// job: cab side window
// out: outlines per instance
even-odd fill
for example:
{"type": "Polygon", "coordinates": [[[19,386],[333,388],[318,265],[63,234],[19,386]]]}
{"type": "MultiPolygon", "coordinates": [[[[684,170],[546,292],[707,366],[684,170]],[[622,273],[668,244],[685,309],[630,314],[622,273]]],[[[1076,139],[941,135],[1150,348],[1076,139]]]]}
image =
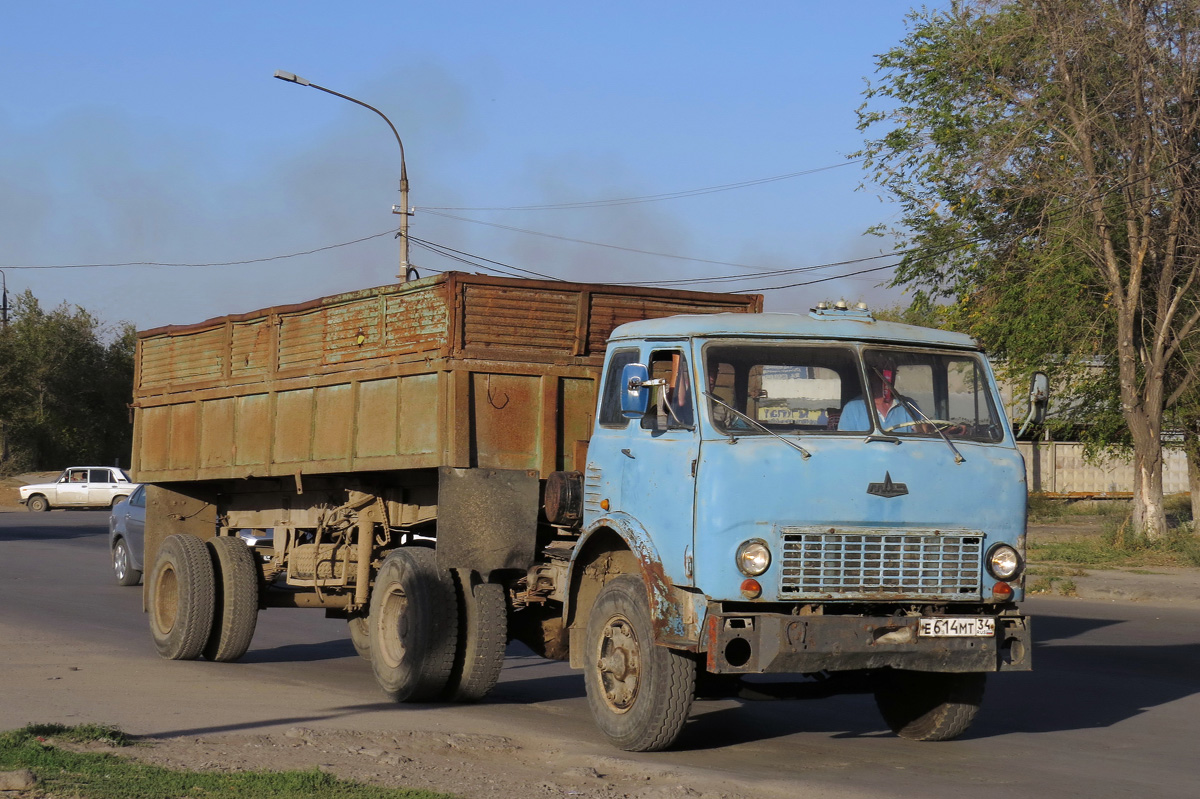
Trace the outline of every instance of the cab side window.
{"type": "Polygon", "coordinates": [[[602,427],[622,428],[627,426],[629,420],[622,415],[620,404],[621,394],[625,387],[621,383],[622,373],[626,365],[637,362],[639,351],[635,349],[623,349],[615,352],[610,360],[605,379],[599,417],[599,422],[602,427]]]}
{"type": "Polygon", "coordinates": [[[655,430],[678,429],[691,429],[694,425],[694,408],[690,376],[685,355],[680,350],[661,350],[653,352],[649,366],[650,380],[664,380],[664,385],[653,387],[650,406],[641,423],[642,428],[655,430]]]}

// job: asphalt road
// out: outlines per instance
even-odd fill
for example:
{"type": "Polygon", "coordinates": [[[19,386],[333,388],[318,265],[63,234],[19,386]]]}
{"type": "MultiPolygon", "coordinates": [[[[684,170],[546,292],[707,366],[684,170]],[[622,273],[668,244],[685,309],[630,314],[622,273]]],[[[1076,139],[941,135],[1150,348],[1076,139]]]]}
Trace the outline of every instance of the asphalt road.
{"type": "Polygon", "coordinates": [[[264,610],[251,652],[238,664],[164,662],[154,652],[141,606],[141,589],[117,587],[108,561],[105,512],[0,513],[0,730],[31,722],[114,723],[133,734],[166,737],[287,730],[298,725],[316,729],[459,731],[553,741],[599,761],[614,758],[691,775],[710,773],[764,795],[929,797],[1196,797],[1200,787],[1200,610],[1138,603],[1034,598],[1025,607],[1035,618],[1034,673],[993,675],[979,720],[964,739],[937,745],[899,740],[885,731],[869,696],[850,696],[800,702],[699,701],[676,751],[649,755],[627,755],[608,748],[590,723],[580,674],[513,648],[497,688],[486,704],[474,706],[397,706],[381,700],[367,663],[355,656],[342,621],[324,619],[318,611],[264,610]]]}

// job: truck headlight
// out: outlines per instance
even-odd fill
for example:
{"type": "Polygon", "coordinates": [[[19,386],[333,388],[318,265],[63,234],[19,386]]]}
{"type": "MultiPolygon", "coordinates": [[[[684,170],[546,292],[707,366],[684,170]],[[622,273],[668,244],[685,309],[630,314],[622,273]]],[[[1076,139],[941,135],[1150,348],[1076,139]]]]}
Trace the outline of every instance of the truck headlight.
{"type": "Polygon", "coordinates": [[[770,565],[771,557],[769,549],[763,541],[756,539],[744,541],[737,549],[736,558],[738,569],[744,574],[751,577],[758,576],[764,573],[770,565]]]}
{"type": "Polygon", "coordinates": [[[1011,580],[1020,572],[1022,565],[1019,553],[1012,547],[1006,544],[998,544],[991,549],[987,558],[987,569],[995,578],[1006,581],[1011,580]]]}

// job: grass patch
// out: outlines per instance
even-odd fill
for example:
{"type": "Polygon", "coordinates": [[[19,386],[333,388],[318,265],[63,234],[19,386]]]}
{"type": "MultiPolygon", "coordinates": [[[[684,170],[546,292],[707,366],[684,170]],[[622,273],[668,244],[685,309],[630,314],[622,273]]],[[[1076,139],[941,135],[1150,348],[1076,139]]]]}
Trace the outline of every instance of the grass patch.
{"type": "Polygon", "coordinates": [[[131,740],[117,728],[98,725],[67,727],[60,725],[29,725],[19,730],[0,733],[0,770],[30,769],[39,779],[39,790],[46,796],[76,799],[142,799],[147,796],[168,799],[245,799],[291,799],[298,796],[335,799],[451,799],[450,795],[419,790],[382,788],[339,779],[316,769],[308,771],[223,773],[175,770],[137,762],[108,753],[80,753],[65,750],[55,745],[56,741],[76,743],[100,742],[116,746],[128,746],[131,740]]]}
{"type": "Polygon", "coordinates": [[[1142,535],[1132,531],[1127,518],[1118,523],[1114,521],[1106,524],[1102,536],[1069,541],[1030,543],[1027,549],[1028,560],[1033,564],[1067,565],[1094,569],[1103,568],[1165,566],[1200,567],[1200,539],[1187,528],[1174,528],[1164,538],[1153,541],[1142,535]]]}
{"type": "Polygon", "coordinates": [[[1031,520],[1040,521],[1051,521],[1057,519],[1067,519],[1084,516],[1123,516],[1129,513],[1129,501],[1116,499],[1106,500],[1081,500],[1054,498],[1033,492],[1028,497],[1027,511],[1031,520]]]}
{"type": "Polygon", "coordinates": [[[1053,594],[1058,593],[1064,596],[1077,596],[1077,586],[1073,579],[1056,574],[1043,576],[1031,583],[1026,592],[1030,594],[1053,594]]]}

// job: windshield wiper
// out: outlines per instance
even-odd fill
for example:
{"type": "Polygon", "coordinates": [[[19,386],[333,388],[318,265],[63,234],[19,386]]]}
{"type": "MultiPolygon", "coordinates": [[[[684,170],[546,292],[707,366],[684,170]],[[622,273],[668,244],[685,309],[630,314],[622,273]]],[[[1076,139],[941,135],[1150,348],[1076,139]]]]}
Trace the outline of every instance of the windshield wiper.
{"type": "MultiPolygon", "coordinates": [[[[704,392],[703,396],[727,409],[756,428],[780,440],[800,452],[806,461],[812,454],[798,444],[771,430],[757,421],[721,400],[710,392],[704,392]]],[[[737,438],[732,432],[726,432],[732,442],[736,442],[737,438]]]]}
{"type": "MultiPolygon", "coordinates": [[[[956,464],[964,463],[965,459],[945,434],[941,427],[924,414],[914,401],[897,391],[893,382],[884,375],[882,371],[875,367],[871,367],[877,376],[889,387],[892,393],[910,413],[914,413],[925,423],[932,427],[953,453],[956,464]]],[[[891,432],[889,429],[883,432],[891,432]]]]}

